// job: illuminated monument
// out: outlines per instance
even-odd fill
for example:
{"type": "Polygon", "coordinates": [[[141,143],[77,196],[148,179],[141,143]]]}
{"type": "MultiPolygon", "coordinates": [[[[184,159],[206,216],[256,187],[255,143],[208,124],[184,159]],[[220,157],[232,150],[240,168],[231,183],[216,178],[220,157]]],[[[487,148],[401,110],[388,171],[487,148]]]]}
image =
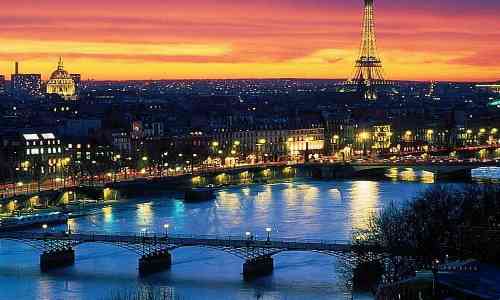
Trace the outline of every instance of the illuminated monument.
{"type": "Polygon", "coordinates": [[[70,74],[66,71],[64,69],[62,58],[60,58],[57,69],[52,73],[48,82],[47,83],[47,94],[57,94],[61,96],[65,100],[76,100],[76,85],[74,80],[70,74]]]}
{"type": "Polygon", "coordinates": [[[375,28],[374,13],[374,0],[364,0],[364,9],[362,29],[362,37],[359,55],[355,63],[355,67],[354,74],[351,79],[347,82],[347,85],[353,87],[357,90],[363,92],[365,100],[377,100],[377,87],[379,86],[389,84],[384,79],[382,67],[382,63],[377,53],[375,28]]]}

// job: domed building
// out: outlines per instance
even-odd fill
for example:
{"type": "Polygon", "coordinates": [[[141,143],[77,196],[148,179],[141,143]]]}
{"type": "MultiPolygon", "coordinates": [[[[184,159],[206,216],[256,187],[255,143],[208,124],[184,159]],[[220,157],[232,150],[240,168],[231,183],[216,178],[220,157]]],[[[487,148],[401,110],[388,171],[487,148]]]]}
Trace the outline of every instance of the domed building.
{"type": "Polygon", "coordinates": [[[76,100],[76,86],[75,82],[70,74],[66,71],[64,69],[62,58],[60,58],[57,69],[52,73],[48,82],[47,83],[47,94],[57,94],[65,100],[76,100]]]}

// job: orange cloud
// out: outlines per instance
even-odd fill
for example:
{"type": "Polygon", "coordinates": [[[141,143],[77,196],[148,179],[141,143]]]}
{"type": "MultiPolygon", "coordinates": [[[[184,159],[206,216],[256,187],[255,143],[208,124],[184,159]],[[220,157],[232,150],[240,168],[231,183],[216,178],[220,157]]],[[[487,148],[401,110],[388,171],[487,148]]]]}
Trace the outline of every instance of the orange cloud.
{"type": "MultiPolygon", "coordinates": [[[[64,55],[69,71],[81,73],[84,78],[110,79],[281,77],[344,78],[351,74],[360,39],[361,3],[336,0],[231,1],[187,0],[181,2],[164,0],[144,0],[140,2],[129,0],[87,0],[85,6],[78,2],[54,0],[19,0],[5,3],[0,14],[2,29],[0,56],[0,73],[8,73],[14,60],[22,60],[22,70],[47,74],[51,72],[59,55],[64,55]]],[[[499,21],[494,12],[500,6],[497,0],[479,0],[475,2],[456,0],[430,0],[422,3],[406,0],[397,1],[376,0],[378,42],[387,77],[393,79],[480,80],[496,80],[500,70],[496,57],[500,46],[499,21]]]]}

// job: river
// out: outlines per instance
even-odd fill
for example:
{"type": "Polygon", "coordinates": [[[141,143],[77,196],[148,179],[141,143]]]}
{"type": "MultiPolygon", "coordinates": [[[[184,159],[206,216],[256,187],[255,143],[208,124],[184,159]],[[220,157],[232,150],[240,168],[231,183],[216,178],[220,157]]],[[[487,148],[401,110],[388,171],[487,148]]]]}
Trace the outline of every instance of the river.
{"type": "MultiPolygon", "coordinates": [[[[341,259],[316,253],[296,252],[286,252],[275,255],[275,269],[272,276],[259,279],[251,283],[245,283],[241,277],[242,260],[224,252],[201,248],[182,248],[172,251],[173,263],[171,270],[142,278],[138,277],[137,256],[130,251],[115,246],[100,244],[84,244],[76,247],[76,262],[74,266],[45,273],[39,271],[39,252],[26,245],[11,241],[0,241],[0,300],[25,299],[111,299],[114,294],[130,292],[137,287],[148,288],[152,286],[177,299],[347,299],[341,259]]],[[[353,228],[365,226],[367,219],[372,212],[392,202],[402,203],[430,185],[421,181],[314,181],[302,180],[271,184],[229,188],[219,191],[216,201],[196,204],[186,204],[172,195],[162,195],[146,198],[130,199],[119,205],[104,208],[91,215],[69,221],[73,230],[119,232],[163,232],[163,224],[170,223],[170,233],[237,235],[247,231],[264,236],[266,227],[272,227],[272,237],[338,240],[349,240],[353,228]]],[[[354,299],[373,299],[369,294],[354,294],[354,299]]]]}

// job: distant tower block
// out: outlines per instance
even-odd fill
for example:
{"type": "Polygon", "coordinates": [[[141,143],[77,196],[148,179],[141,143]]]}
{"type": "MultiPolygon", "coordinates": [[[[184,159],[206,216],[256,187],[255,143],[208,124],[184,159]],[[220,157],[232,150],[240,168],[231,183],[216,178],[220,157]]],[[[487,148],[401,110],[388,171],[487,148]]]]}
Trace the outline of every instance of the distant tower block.
{"type": "Polygon", "coordinates": [[[354,74],[349,83],[356,86],[358,90],[362,90],[366,100],[377,100],[376,86],[387,84],[387,83],[384,79],[382,67],[382,63],[377,53],[375,28],[374,15],[374,0],[364,0],[364,11],[362,29],[362,37],[359,56],[356,61],[355,65],[354,74]]]}

